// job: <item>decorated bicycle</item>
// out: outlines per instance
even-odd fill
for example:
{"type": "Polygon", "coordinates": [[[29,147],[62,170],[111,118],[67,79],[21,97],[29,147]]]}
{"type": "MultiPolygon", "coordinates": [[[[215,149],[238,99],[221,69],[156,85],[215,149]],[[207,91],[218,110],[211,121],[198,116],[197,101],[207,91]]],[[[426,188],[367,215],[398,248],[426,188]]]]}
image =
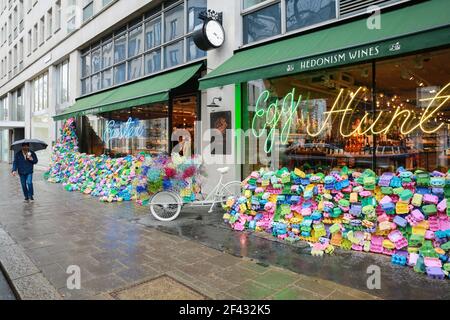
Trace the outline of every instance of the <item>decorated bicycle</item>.
{"type": "Polygon", "coordinates": [[[163,156],[159,156],[155,158],[148,157],[143,164],[141,173],[147,178],[138,180],[143,181],[143,185],[136,187],[147,189],[152,195],[149,200],[150,211],[155,218],[161,221],[170,221],[176,219],[184,205],[197,206],[209,206],[209,212],[213,211],[214,206],[224,204],[228,198],[239,195],[241,191],[241,181],[232,181],[227,183],[223,183],[224,175],[229,171],[229,167],[219,168],[220,177],[216,185],[210,192],[206,194],[202,191],[203,173],[202,166],[198,158],[186,158],[173,153],[171,157],[163,156]]]}

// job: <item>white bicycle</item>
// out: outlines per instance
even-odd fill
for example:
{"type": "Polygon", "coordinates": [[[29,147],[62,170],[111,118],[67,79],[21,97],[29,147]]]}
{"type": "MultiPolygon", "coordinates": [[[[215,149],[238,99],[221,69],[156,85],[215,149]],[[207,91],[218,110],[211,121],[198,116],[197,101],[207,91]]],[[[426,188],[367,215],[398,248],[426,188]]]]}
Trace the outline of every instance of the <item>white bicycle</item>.
{"type": "Polygon", "coordinates": [[[192,202],[186,203],[177,192],[171,191],[161,191],[154,194],[150,200],[150,211],[155,218],[161,221],[171,221],[177,218],[180,213],[182,208],[184,205],[195,206],[210,206],[209,213],[211,213],[216,204],[224,204],[230,196],[239,196],[241,193],[241,181],[233,181],[223,184],[223,176],[229,171],[229,167],[216,169],[220,174],[219,180],[216,186],[205,196],[201,192],[202,200],[196,200],[192,202]]]}

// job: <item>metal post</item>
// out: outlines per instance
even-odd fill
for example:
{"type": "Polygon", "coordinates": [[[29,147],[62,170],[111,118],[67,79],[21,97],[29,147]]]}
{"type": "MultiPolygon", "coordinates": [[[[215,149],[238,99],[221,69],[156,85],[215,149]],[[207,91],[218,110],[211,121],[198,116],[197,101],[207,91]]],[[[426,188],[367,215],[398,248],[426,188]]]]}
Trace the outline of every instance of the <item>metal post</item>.
{"type": "MultiPolygon", "coordinates": [[[[377,103],[376,105],[377,100],[376,87],[376,65],[375,61],[372,61],[372,121],[375,122],[376,118],[376,113],[377,107],[376,109],[377,103]]],[[[376,157],[377,143],[376,135],[372,132],[373,143],[372,144],[372,169],[375,173],[377,165],[376,163],[377,159],[376,157]]]]}

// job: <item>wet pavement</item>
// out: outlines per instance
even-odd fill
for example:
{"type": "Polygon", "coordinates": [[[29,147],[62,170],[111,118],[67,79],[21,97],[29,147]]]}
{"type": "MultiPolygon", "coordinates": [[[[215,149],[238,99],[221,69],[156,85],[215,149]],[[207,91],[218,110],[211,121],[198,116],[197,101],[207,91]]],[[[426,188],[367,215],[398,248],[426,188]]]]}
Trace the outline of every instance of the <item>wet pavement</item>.
{"type": "Polygon", "coordinates": [[[335,254],[318,257],[311,256],[309,243],[299,242],[293,245],[284,243],[265,233],[243,232],[237,232],[232,230],[223,222],[219,213],[208,214],[207,210],[187,207],[182,212],[175,223],[156,222],[152,217],[143,217],[138,221],[145,225],[155,227],[159,230],[195,240],[210,247],[230,253],[234,255],[256,259],[264,263],[278,266],[308,276],[317,277],[372,294],[384,299],[450,299],[450,280],[437,280],[429,279],[425,275],[415,273],[412,268],[393,265],[389,256],[336,249],[335,254]],[[367,281],[370,275],[367,270],[371,266],[379,266],[381,273],[381,289],[367,289],[367,281]]]}
{"type": "Polygon", "coordinates": [[[5,300],[16,300],[15,296],[8,282],[3,274],[1,270],[0,271],[0,301],[5,300]]]}
{"type": "Polygon", "coordinates": [[[388,257],[362,253],[339,251],[333,256],[311,257],[308,244],[286,245],[260,233],[236,232],[223,223],[221,208],[209,215],[206,208],[195,208],[185,207],[177,220],[166,223],[159,222],[149,215],[148,208],[137,206],[133,203],[102,203],[92,197],[75,192],[65,192],[61,185],[48,183],[42,180],[42,173],[35,173],[36,202],[23,204],[18,179],[10,176],[6,165],[0,165],[0,225],[28,255],[42,274],[58,291],[65,299],[112,299],[123,288],[163,276],[167,276],[208,298],[217,299],[372,299],[376,297],[392,299],[450,299],[450,281],[436,281],[415,273],[410,269],[391,265],[388,257]],[[80,290],[67,290],[67,268],[72,265],[80,266],[82,285],[80,290]],[[367,290],[367,268],[372,264],[381,268],[381,290],[367,290]]]}

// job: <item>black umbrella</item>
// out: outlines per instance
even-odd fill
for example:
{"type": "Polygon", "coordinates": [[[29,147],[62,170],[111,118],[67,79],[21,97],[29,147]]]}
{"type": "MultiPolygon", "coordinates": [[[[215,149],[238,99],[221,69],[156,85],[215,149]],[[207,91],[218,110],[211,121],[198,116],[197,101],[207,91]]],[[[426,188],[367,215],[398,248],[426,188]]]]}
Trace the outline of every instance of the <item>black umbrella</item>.
{"type": "Polygon", "coordinates": [[[36,139],[24,139],[16,141],[11,145],[10,149],[15,151],[16,152],[20,151],[23,143],[28,143],[30,147],[30,151],[31,150],[36,152],[37,151],[46,149],[48,145],[43,141],[36,139]]]}

